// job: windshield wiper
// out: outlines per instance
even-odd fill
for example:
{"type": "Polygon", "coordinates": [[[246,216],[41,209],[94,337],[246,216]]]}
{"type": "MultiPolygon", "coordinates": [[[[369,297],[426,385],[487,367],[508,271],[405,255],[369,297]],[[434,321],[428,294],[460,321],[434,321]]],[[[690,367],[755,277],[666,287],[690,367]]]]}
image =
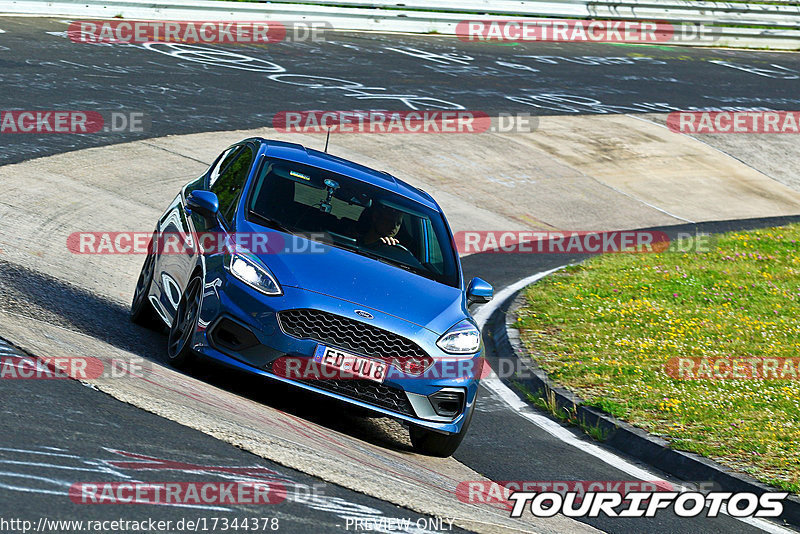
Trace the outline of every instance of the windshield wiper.
{"type": "Polygon", "coordinates": [[[398,261],[392,260],[386,257],[355,245],[353,245],[342,243],[326,243],[335,247],[345,249],[381,262],[385,264],[397,267],[432,280],[436,280],[433,274],[428,271],[423,269],[421,270],[410,265],[398,261]]]}
{"type": "Polygon", "coordinates": [[[399,262],[391,262],[391,264],[399,267],[405,270],[432,280],[438,281],[435,277],[435,275],[426,269],[420,269],[416,267],[406,264],[399,262]]]}
{"type": "Polygon", "coordinates": [[[260,214],[250,209],[249,214],[251,218],[256,218],[261,225],[266,226],[273,229],[287,233],[294,234],[294,232],[278,221],[260,214]]]}

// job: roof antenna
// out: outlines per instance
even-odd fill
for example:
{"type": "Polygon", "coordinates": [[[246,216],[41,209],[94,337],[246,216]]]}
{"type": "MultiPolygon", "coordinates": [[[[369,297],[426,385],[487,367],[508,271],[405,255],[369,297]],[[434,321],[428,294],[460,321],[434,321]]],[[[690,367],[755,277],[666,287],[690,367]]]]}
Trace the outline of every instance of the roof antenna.
{"type": "Polygon", "coordinates": [[[324,152],[327,153],[329,140],[330,136],[330,127],[327,128],[326,140],[325,145],[324,152]]]}

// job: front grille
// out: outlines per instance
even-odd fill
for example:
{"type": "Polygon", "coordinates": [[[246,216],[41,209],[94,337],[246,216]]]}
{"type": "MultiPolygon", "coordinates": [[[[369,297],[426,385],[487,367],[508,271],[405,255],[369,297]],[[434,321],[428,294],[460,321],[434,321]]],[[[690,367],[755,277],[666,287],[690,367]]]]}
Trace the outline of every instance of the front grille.
{"type": "Polygon", "coordinates": [[[383,360],[401,369],[414,374],[421,374],[433,363],[433,359],[417,344],[403,337],[386,330],[362,322],[319,310],[307,309],[295,309],[279,312],[278,319],[281,327],[286,334],[301,339],[309,339],[332,345],[383,360]]]}
{"type": "MultiPolygon", "coordinates": [[[[355,379],[347,379],[335,380],[331,379],[311,380],[304,380],[298,379],[297,381],[350,398],[354,399],[412,417],[416,415],[404,391],[393,387],[365,380],[355,379]]],[[[272,361],[267,366],[268,372],[273,372],[272,361]]]]}

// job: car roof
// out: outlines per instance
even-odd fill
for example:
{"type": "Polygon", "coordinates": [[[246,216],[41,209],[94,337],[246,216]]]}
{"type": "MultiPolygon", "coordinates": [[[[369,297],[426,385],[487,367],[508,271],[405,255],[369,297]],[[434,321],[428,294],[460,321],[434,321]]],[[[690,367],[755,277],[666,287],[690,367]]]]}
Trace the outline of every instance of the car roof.
{"type": "Polygon", "coordinates": [[[436,210],[441,211],[438,205],[428,193],[403,181],[384,171],[379,171],[343,158],[305,147],[299,144],[261,138],[254,139],[266,147],[266,152],[268,156],[308,165],[356,179],[393,192],[436,210]]]}

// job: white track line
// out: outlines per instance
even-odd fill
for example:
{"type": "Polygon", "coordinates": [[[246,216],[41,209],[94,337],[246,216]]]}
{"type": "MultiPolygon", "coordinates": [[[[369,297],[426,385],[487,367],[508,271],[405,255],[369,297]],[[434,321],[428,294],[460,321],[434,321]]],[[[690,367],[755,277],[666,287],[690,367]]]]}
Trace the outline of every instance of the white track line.
{"type": "Polygon", "coordinates": [[[51,452],[29,450],[3,447],[0,447],[0,451],[5,452],[11,452],[25,454],[45,455],[48,456],[60,457],[76,459],[80,459],[81,457],[76,455],[51,452]]]}
{"type": "MultiPolygon", "coordinates": [[[[654,482],[665,482],[674,486],[681,486],[665,480],[609,451],[578,437],[565,427],[549,418],[535,411],[521,399],[493,373],[480,381],[492,394],[520,416],[566,444],[576,448],[639,480],[654,482]]],[[[564,267],[559,267],[532,275],[506,287],[497,293],[492,301],[480,307],[473,316],[481,329],[496,310],[515,293],[525,287],[564,267]]],[[[735,518],[754,527],[773,534],[796,534],[796,532],[771,522],[756,518],[735,518]]]]}

